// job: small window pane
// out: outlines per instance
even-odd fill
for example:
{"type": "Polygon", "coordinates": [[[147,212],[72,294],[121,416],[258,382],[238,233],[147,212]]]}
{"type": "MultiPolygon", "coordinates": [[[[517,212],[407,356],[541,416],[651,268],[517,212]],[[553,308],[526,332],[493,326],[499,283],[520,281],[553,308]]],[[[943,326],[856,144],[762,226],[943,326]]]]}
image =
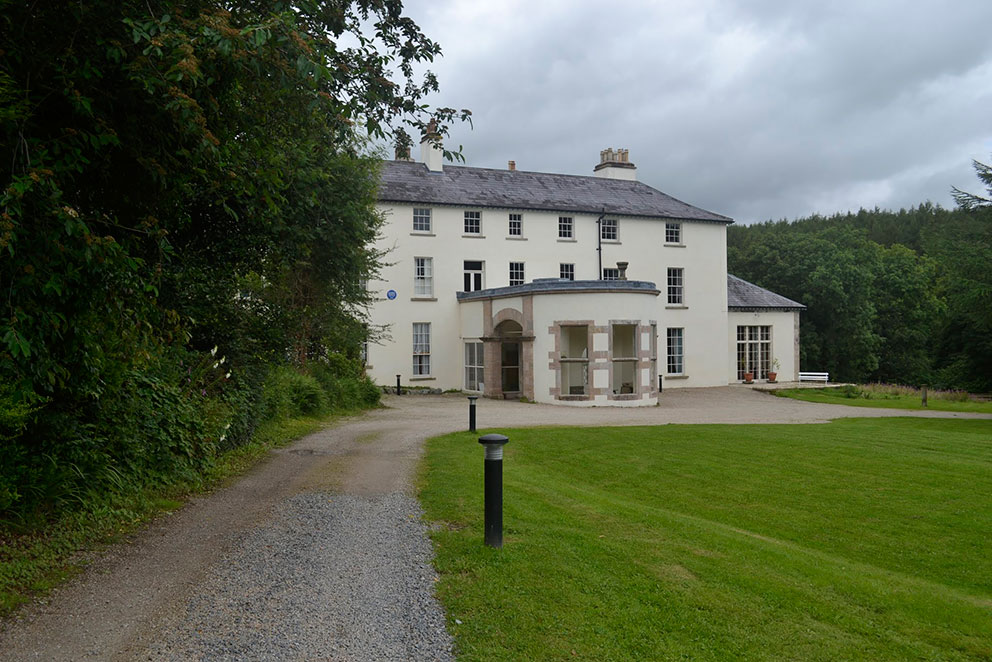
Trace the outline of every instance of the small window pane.
{"type": "Polygon", "coordinates": [[[431,348],[430,327],[430,323],[413,323],[413,374],[417,376],[430,375],[430,354],[431,348]]]}
{"type": "Polygon", "coordinates": [[[523,284],[525,280],[524,273],[524,262],[509,262],[509,282],[510,286],[523,284]]]}
{"type": "Polygon", "coordinates": [[[481,212],[475,211],[464,211],[464,234],[481,234],[481,212]]]}
{"type": "Polygon", "coordinates": [[[602,240],[613,241],[618,240],[618,224],[617,219],[603,219],[601,222],[601,236],[602,240]]]}
{"type": "Polygon", "coordinates": [[[508,234],[511,236],[522,236],[522,214],[516,214],[510,213],[509,218],[508,234]]]}
{"type": "Polygon", "coordinates": [[[422,257],[415,257],[415,281],[414,294],[418,297],[433,297],[433,275],[432,258],[422,257]]]}
{"type": "Polygon", "coordinates": [[[683,290],[683,268],[668,268],[667,273],[667,299],[669,305],[681,305],[684,303],[683,290]]]}
{"type": "Polygon", "coordinates": [[[673,375],[682,375],[684,370],[683,361],[683,328],[667,328],[667,373],[673,375]]]}
{"type": "Polygon", "coordinates": [[[413,211],[413,230],[416,232],[431,232],[431,209],[427,208],[415,208],[413,211]]]}

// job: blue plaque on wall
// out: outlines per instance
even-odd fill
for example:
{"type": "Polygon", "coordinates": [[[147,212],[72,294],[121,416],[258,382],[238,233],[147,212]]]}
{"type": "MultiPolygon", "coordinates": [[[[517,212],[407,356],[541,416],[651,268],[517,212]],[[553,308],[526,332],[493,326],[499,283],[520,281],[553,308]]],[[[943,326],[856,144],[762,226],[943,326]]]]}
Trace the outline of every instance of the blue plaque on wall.
{"type": "Polygon", "coordinates": [[[391,289],[387,291],[386,295],[389,300],[395,300],[397,296],[397,291],[391,289]]]}

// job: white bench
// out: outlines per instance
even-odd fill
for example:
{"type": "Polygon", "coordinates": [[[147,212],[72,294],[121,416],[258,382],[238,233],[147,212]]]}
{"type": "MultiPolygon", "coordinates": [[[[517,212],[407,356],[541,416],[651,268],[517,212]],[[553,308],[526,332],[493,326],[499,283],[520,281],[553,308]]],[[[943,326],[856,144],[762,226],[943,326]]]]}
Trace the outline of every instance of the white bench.
{"type": "Polygon", "coordinates": [[[807,381],[829,383],[829,372],[799,372],[799,382],[807,381]]]}

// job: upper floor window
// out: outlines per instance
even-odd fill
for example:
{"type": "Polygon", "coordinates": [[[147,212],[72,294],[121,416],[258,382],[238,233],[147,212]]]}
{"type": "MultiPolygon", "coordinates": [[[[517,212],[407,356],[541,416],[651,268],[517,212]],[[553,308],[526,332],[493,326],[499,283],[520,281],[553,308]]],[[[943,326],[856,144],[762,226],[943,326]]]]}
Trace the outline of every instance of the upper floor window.
{"type": "Polygon", "coordinates": [[[560,279],[575,280],[575,267],[574,263],[560,263],[560,279]]]}
{"type": "Polygon", "coordinates": [[[684,272],[683,268],[677,267],[670,267],[667,271],[667,301],[669,305],[684,305],[684,272]]]}
{"type": "Polygon", "coordinates": [[[670,244],[682,244],[681,223],[674,222],[666,222],[665,229],[665,243],[670,244]]]}
{"type": "Polygon", "coordinates": [[[464,211],[464,234],[481,234],[481,212],[475,211],[464,211]]]}
{"type": "Polygon", "coordinates": [[[524,262],[509,262],[509,285],[519,285],[523,284],[525,279],[524,272],[524,262]]]}
{"type": "Polygon", "coordinates": [[[516,213],[509,214],[508,235],[518,237],[522,236],[522,214],[516,213]]]}
{"type": "Polygon", "coordinates": [[[483,289],[484,263],[481,261],[463,261],[464,273],[463,284],[464,286],[463,291],[468,292],[477,291],[483,289]]]}
{"type": "Polygon", "coordinates": [[[602,219],[600,227],[601,229],[601,239],[605,241],[614,241],[618,240],[618,223],[617,219],[602,219]]]}
{"type": "Polygon", "coordinates": [[[433,297],[433,271],[432,258],[428,257],[414,257],[415,271],[414,296],[419,297],[433,297]]]}
{"type": "Polygon", "coordinates": [[[414,208],[413,213],[413,232],[431,232],[432,228],[431,208],[414,208]]]}
{"type": "Polygon", "coordinates": [[[620,276],[620,272],[619,268],[603,268],[602,276],[602,280],[619,280],[620,276]]]}
{"type": "Polygon", "coordinates": [[[558,218],[558,237],[564,239],[570,239],[574,238],[573,218],[563,216],[558,218]]]}

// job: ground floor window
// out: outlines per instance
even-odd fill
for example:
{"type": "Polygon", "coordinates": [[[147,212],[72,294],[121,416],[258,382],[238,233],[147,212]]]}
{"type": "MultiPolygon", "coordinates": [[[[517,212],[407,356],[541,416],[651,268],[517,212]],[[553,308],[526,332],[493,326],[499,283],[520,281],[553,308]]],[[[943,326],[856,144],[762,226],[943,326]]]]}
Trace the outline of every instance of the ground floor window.
{"type": "Polygon", "coordinates": [[[560,278],[575,281],[575,267],[574,263],[560,263],[560,278]]]}
{"type": "Polygon", "coordinates": [[[751,373],[754,378],[765,379],[770,368],[771,346],[771,326],[737,326],[737,363],[738,369],[737,376],[738,380],[744,380],[745,373],[751,373]]]}
{"type": "Polygon", "coordinates": [[[589,353],[588,348],[588,327],[584,325],[561,326],[560,391],[561,396],[580,396],[589,395],[588,378],[589,353]]]}
{"type": "Polygon", "coordinates": [[[484,355],[482,342],[465,342],[465,389],[469,391],[482,391],[484,387],[484,355]]]}
{"type": "Polygon", "coordinates": [[[637,349],[637,326],[633,324],[613,324],[612,329],[612,389],[614,394],[634,394],[636,389],[637,349]]]}
{"type": "Polygon", "coordinates": [[[431,350],[431,323],[413,323],[413,376],[429,376],[431,373],[430,358],[431,350]]]}
{"type": "Polygon", "coordinates": [[[684,337],[684,328],[667,328],[667,373],[670,375],[682,375],[684,372],[684,347],[683,343],[684,337]]]}

